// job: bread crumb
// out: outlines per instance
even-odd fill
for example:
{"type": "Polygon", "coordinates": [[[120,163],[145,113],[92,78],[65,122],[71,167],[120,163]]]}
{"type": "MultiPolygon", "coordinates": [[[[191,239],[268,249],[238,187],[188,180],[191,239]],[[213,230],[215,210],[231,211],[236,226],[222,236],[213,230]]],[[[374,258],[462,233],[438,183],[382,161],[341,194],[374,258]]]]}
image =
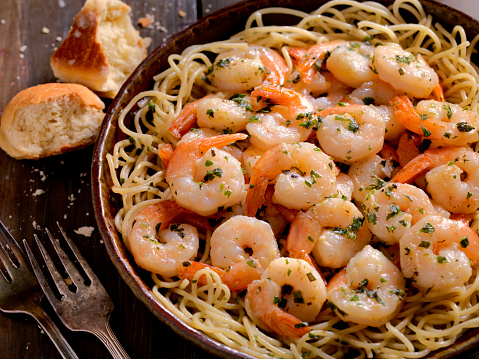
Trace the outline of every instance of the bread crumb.
{"type": "Polygon", "coordinates": [[[152,38],[148,37],[144,37],[146,38],[143,38],[143,42],[145,47],[147,48],[151,45],[152,41],[152,38]]]}
{"type": "Polygon", "coordinates": [[[82,235],[86,237],[91,237],[93,230],[94,232],[94,227],[88,226],[85,226],[81,227],[76,230],[73,231],[76,233],[82,235]]]}
{"type": "Polygon", "coordinates": [[[61,36],[58,36],[54,39],[58,42],[61,42],[63,40],[61,36]]]}
{"type": "Polygon", "coordinates": [[[22,53],[26,51],[27,47],[26,45],[22,45],[19,49],[22,53]]]}
{"type": "Polygon", "coordinates": [[[149,26],[153,23],[154,19],[154,17],[148,13],[147,13],[145,17],[140,18],[138,21],[139,25],[143,28],[145,28],[149,26]]]}
{"type": "Polygon", "coordinates": [[[186,12],[182,10],[179,10],[178,13],[178,15],[182,18],[186,16],[186,12]]]}
{"type": "Polygon", "coordinates": [[[45,191],[41,189],[38,189],[31,195],[35,197],[41,195],[45,193],[45,191]]]}
{"type": "Polygon", "coordinates": [[[34,220],[32,223],[33,228],[37,230],[41,230],[41,226],[37,224],[38,223],[34,220]]]}
{"type": "Polygon", "coordinates": [[[51,31],[46,27],[43,27],[42,29],[42,33],[47,34],[51,31]]]}
{"type": "Polygon", "coordinates": [[[65,284],[67,284],[69,286],[73,284],[73,283],[72,279],[68,277],[69,278],[65,278],[64,280],[65,284]]]}
{"type": "Polygon", "coordinates": [[[2,25],[6,23],[6,20],[5,19],[1,19],[0,21],[0,25],[1,23],[2,25]]]}

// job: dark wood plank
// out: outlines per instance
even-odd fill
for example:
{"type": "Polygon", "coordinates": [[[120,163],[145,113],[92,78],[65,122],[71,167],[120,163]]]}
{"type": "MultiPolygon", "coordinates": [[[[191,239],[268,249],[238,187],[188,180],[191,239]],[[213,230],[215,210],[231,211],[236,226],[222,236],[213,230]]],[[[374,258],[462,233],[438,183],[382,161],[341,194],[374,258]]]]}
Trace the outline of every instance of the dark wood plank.
{"type": "Polygon", "coordinates": [[[237,0],[202,0],[201,2],[202,6],[201,11],[202,16],[205,16],[211,13],[221,9],[227,6],[234,4],[238,2],[237,0]]]}

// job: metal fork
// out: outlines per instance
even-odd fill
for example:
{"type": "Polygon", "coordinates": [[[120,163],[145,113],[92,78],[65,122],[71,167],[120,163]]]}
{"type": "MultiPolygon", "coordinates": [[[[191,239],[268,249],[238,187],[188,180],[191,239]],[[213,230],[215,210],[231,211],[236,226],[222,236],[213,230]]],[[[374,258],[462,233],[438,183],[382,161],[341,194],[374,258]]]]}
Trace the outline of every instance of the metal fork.
{"type": "Polygon", "coordinates": [[[28,265],[23,253],[13,237],[0,220],[0,236],[5,242],[0,241],[0,259],[6,269],[8,276],[4,274],[0,275],[0,310],[7,313],[23,313],[28,314],[34,317],[53,342],[63,358],[79,359],[78,357],[62,335],[57,327],[41,306],[41,300],[44,294],[37,281],[33,273],[28,265]],[[6,251],[9,247],[11,255],[6,251]],[[12,253],[15,258],[11,257],[12,253]],[[18,262],[18,266],[14,261],[18,262]]]}
{"type": "Polygon", "coordinates": [[[31,250],[24,239],[24,244],[29,258],[37,278],[46,296],[65,326],[74,331],[82,331],[94,334],[106,347],[114,359],[130,358],[113,333],[109,324],[109,318],[114,306],[108,294],[91,268],[84,259],[75,245],[57,221],[58,228],[90,281],[87,286],[83,277],[54,238],[48,229],[46,229],[48,236],[70,279],[76,287],[76,291],[72,292],[55,266],[51,258],[36,235],[34,236],[43,258],[57,288],[62,297],[60,300],[55,296],[31,250]]]}

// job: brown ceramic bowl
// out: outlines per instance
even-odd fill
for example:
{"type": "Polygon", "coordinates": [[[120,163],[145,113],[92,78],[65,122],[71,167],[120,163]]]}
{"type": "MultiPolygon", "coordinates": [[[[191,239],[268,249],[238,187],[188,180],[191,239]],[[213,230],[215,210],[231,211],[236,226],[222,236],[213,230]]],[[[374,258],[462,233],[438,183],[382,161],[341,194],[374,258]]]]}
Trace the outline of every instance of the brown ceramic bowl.
{"type": "MultiPolygon", "coordinates": [[[[248,355],[227,347],[185,324],[160,305],[153,295],[151,289],[152,283],[149,273],[137,267],[132,257],[125,247],[114,226],[114,217],[117,211],[116,198],[110,190],[112,182],[105,154],[112,152],[114,145],[122,135],[117,127],[119,114],[136,94],[152,88],[153,76],[166,69],[168,55],[175,53],[181,53],[187,46],[225,39],[242,30],[248,16],[255,11],[264,7],[279,6],[310,12],[327,2],[327,0],[249,0],[226,8],[201,19],[189,27],[169,39],[149,55],[138,67],[125,83],[110,106],[95,148],[92,170],[92,187],[95,216],[108,253],[116,268],[135,294],[155,316],[172,328],[175,332],[193,342],[208,352],[227,358],[253,358],[248,355]]],[[[431,0],[421,0],[424,9],[444,26],[463,25],[470,40],[479,32],[479,23],[471,17],[447,6],[431,0]]],[[[479,329],[473,329],[464,334],[455,345],[432,354],[429,358],[449,358],[473,352],[479,344],[479,329]]],[[[271,16],[267,19],[276,24],[283,24],[294,19],[276,16],[271,16]]],[[[394,0],[375,0],[385,5],[390,5],[394,0]]]]}

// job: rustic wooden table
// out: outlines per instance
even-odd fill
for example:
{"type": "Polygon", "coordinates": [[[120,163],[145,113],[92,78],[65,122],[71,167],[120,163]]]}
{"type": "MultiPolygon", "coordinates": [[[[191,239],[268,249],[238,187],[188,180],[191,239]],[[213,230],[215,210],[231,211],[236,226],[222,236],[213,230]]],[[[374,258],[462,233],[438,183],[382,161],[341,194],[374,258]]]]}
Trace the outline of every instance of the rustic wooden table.
{"type": "MultiPolygon", "coordinates": [[[[86,226],[96,227],[91,200],[90,170],[93,147],[76,152],[37,161],[14,160],[0,150],[0,218],[19,241],[25,238],[31,245],[35,233],[45,242],[45,226],[58,233],[54,222],[59,221],[74,240],[106,288],[115,303],[115,309],[111,318],[111,325],[118,338],[132,358],[211,358],[212,356],[177,335],[150,313],[134,295],[115,269],[108,256],[97,229],[90,238],[74,233],[76,229],[86,226]]],[[[83,5],[84,0],[0,0],[0,115],[10,99],[21,90],[34,85],[55,81],[49,65],[50,56],[66,35],[75,15],[83,5]]],[[[152,27],[140,30],[142,36],[152,38],[150,51],[171,35],[203,16],[238,0],[124,0],[133,8],[132,17],[135,24],[149,13],[154,18],[152,27]]],[[[0,312],[0,358],[61,358],[47,336],[41,331],[32,318],[22,315],[7,315],[0,312]]],[[[110,358],[109,354],[97,339],[89,334],[71,332],[61,324],[45,300],[44,304],[80,358],[110,358]]],[[[442,0],[471,12],[471,5],[479,9],[479,0],[459,2],[455,5],[449,0],[442,0]]]]}

